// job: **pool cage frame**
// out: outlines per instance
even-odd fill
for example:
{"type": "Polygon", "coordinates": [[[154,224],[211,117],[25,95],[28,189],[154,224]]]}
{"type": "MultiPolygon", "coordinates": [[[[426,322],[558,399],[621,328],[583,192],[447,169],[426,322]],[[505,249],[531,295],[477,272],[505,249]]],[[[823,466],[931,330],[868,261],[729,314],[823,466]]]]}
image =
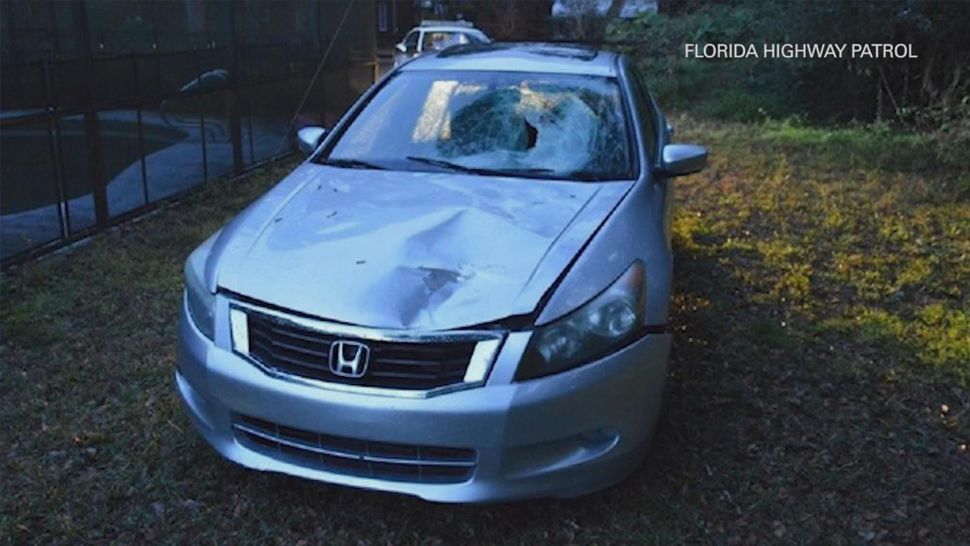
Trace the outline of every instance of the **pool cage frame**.
{"type": "MultiPolygon", "coordinates": [[[[286,138],[271,156],[257,159],[253,144],[252,99],[241,95],[248,89],[283,83],[306,83],[322,58],[327,44],[307,42],[245,43],[239,35],[235,19],[238,3],[232,1],[228,10],[230,34],[229,44],[218,46],[214,43],[186,50],[160,52],[154,35],[152,51],[109,54],[94,54],[85,1],[77,1],[72,7],[80,45],[80,58],[60,59],[52,55],[24,62],[4,64],[1,69],[7,76],[19,70],[39,71],[43,81],[42,89],[30,90],[42,94],[45,106],[0,117],[0,132],[15,128],[45,126],[53,175],[50,181],[57,203],[58,236],[3,257],[0,264],[4,268],[30,260],[156,209],[214,178],[238,176],[247,171],[291,155],[295,150],[292,139],[286,138]],[[160,104],[167,100],[215,96],[225,105],[232,152],[232,171],[211,176],[205,136],[201,139],[202,181],[190,188],[153,200],[149,198],[143,118],[143,107],[160,104]],[[135,110],[143,204],[116,214],[109,211],[99,113],[119,109],[135,110]],[[87,166],[86,179],[93,198],[95,220],[92,225],[77,227],[71,225],[71,211],[64,173],[61,124],[65,118],[83,116],[83,134],[87,166]],[[199,84],[193,89],[143,93],[137,82],[145,80],[139,69],[147,64],[154,71],[155,87],[160,90],[164,60],[178,57],[190,57],[199,84]],[[130,65],[131,92],[125,96],[104,100],[97,97],[99,64],[125,62],[130,65]],[[77,89],[76,105],[63,105],[54,82],[62,71],[77,67],[79,62],[83,81],[77,89]],[[253,75],[248,60],[272,49],[277,59],[300,59],[300,63],[284,62],[275,75],[253,75]],[[205,72],[203,57],[223,59],[229,76],[222,82],[204,82],[201,77],[205,72]],[[243,117],[249,126],[244,140],[243,117]],[[250,161],[243,159],[247,150],[250,161]]],[[[351,55],[325,62],[324,68],[343,73],[349,81],[350,68],[362,68],[377,77],[376,49],[372,46],[370,55],[353,60],[351,55]]],[[[204,136],[206,128],[206,110],[199,108],[197,123],[204,136]]],[[[349,0],[366,8],[373,9],[372,2],[349,0]]],[[[342,12],[345,4],[332,3],[338,9],[342,12]]]]}

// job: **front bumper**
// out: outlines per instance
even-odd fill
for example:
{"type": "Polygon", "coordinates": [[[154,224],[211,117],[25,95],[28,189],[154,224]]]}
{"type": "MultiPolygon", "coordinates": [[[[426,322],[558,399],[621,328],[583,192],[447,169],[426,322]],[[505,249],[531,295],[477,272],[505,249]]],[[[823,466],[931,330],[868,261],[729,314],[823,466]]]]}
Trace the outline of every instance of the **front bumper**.
{"type": "MultiPolygon", "coordinates": [[[[245,359],[209,341],[195,328],[182,305],[176,386],[189,416],[205,438],[221,455],[246,467],[339,484],[414,495],[431,501],[454,502],[501,501],[535,497],[571,497],[598,490],[618,481],[635,469],[646,447],[659,414],[670,346],[670,335],[648,335],[612,355],[577,369],[544,378],[516,383],[511,380],[530,334],[526,332],[511,333],[506,339],[485,386],[426,398],[399,398],[329,390],[270,377],[245,359]],[[469,478],[458,483],[423,483],[349,475],[300,464],[255,448],[238,437],[233,426],[242,415],[306,431],[366,441],[475,449],[477,455],[474,469],[469,478]]],[[[225,328],[217,325],[216,340],[227,339],[225,328]]]]}

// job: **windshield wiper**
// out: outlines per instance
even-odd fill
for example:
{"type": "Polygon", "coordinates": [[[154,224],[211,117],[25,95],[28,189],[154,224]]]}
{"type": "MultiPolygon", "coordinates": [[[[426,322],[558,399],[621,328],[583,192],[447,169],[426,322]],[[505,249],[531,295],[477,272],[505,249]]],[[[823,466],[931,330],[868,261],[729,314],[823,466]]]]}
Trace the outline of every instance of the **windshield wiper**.
{"type": "Polygon", "coordinates": [[[596,181],[619,180],[624,178],[613,175],[610,173],[605,173],[593,171],[578,170],[570,172],[564,174],[563,177],[582,181],[596,181]]]}
{"type": "Polygon", "coordinates": [[[323,163],[324,165],[342,168],[365,169],[386,170],[386,167],[374,164],[363,160],[355,159],[350,159],[339,158],[335,159],[329,159],[323,163]]]}
{"type": "Polygon", "coordinates": [[[480,169],[440,159],[415,156],[406,156],[407,160],[431,165],[451,170],[476,174],[481,174],[480,169]]]}
{"type": "MultiPolygon", "coordinates": [[[[423,163],[455,171],[473,174],[497,176],[522,176],[526,177],[538,175],[549,175],[555,173],[554,169],[544,168],[523,168],[497,169],[478,167],[473,167],[456,163],[441,159],[415,156],[407,156],[406,159],[416,162],[423,163]]],[[[542,178],[548,178],[548,176],[542,176],[542,178]]]]}

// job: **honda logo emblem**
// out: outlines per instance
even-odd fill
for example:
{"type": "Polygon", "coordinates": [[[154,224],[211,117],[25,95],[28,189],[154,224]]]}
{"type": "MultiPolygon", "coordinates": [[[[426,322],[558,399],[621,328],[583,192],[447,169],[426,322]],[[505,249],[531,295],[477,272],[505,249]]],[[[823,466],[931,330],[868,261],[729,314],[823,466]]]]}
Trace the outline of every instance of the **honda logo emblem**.
{"type": "Polygon", "coordinates": [[[370,356],[370,348],[366,345],[358,342],[339,340],[331,344],[329,359],[329,368],[332,373],[341,377],[356,378],[362,377],[366,372],[370,356]]]}

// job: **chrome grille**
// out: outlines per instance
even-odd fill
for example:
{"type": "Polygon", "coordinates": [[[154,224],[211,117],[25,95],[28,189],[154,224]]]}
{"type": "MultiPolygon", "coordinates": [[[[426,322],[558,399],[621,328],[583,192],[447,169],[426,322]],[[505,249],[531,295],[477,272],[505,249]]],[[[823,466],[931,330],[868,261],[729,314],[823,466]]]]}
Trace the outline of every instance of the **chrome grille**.
{"type": "Polygon", "coordinates": [[[468,480],[474,471],[476,463],[476,452],[472,449],[377,442],[316,433],[281,425],[253,417],[238,415],[233,426],[239,439],[251,449],[298,465],[335,473],[380,479],[424,483],[455,483],[468,480]]]}
{"type": "Polygon", "coordinates": [[[272,371],[330,383],[406,391],[427,391],[470,382],[482,382],[502,336],[491,333],[447,333],[429,337],[407,337],[384,339],[373,339],[351,327],[349,333],[327,331],[307,326],[308,320],[287,320],[275,314],[264,313],[251,308],[245,308],[246,342],[245,352],[252,359],[272,371]],[[366,371],[361,377],[351,377],[333,372],[330,365],[331,345],[338,341],[351,341],[366,344],[370,356],[366,371]],[[484,368],[476,378],[469,379],[469,364],[477,361],[471,368],[484,368]],[[475,352],[483,340],[486,351],[475,352]]]}

